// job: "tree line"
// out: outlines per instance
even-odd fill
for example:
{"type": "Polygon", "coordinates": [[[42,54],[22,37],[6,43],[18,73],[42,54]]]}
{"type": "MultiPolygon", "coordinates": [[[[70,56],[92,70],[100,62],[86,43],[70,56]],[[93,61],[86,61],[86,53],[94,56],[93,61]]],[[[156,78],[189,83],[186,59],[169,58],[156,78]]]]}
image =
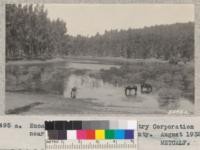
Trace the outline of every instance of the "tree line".
{"type": "Polygon", "coordinates": [[[116,30],[107,31],[102,35],[98,34],[98,33],[94,36],[90,37],[78,36],[73,38],[71,46],[70,54],[75,55],[89,55],[101,57],[104,56],[108,56],[130,58],[143,58],[141,59],[150,58],[162,58],[166,60],[172,57],[186,58],[190,60],[193,59],[194,51],[194,24],[191,22],[187,23],[179,23],[171,25],[162,25],[150,27],[147,27],[140,29],[116,30]]]}
{"type": "Polygon", "coordinates": [[[194,22],[183,23],[179,23],[168,25],[160,25],[149,27],[145,27],[140,29],[116,30],[105,31],[105,34],[97,34],[91,37],[79,35],[75,36],[68,35],[67,32],[66,23],[60,19],[54,20],[50,20],[47,15],[47,12],[42,5],[23,5],[8,4],[6,7],[6,59],[23,59],[27,58],[31,59],[42,58],[47,59],[55,57],[68,56],[86,56],[103,57],[108,56],[113,57],[136,58],[140,58],[144,59],[149,58],[155,58],[168,60],[172,57],[183,58],[191,61],[194,57],[194,22]]]}

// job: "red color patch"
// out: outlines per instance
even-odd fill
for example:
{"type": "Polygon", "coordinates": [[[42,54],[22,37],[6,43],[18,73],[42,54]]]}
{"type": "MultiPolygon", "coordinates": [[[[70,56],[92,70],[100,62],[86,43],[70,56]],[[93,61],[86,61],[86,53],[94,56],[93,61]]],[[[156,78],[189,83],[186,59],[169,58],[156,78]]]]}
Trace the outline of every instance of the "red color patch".
{"type": "Polygon", "coordinates": [[[86,130],[86,139],[95,139],[95,130],[86,130]]]}

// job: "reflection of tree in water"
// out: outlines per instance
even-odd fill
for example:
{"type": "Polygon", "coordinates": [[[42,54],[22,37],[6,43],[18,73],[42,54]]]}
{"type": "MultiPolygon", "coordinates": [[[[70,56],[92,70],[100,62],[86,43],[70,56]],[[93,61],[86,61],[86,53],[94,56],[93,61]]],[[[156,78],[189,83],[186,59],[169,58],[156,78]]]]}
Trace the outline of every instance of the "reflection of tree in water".
{"type": "Polygon", "coordinates": [[[71,75],[68,80],[68,87],[72,87],[75,86],[79,88],[97,88],[102,87],[104,83],[103,82],[102,80],[98,79],[92,78],[86,75],[84,76],[71,75]]]}
{"type": "Polygon", "coordinates": [[[105,95],[109,95],[110,92],[115,89],[114,85],[107,83],[103,82],[103,81],[104,80],[100,79],[93,78],[87,75],[82,75],[82,76],[71,74],[67,80],[66,78],[65,85],[64,96],[67,97],[69,97],[69,92],[73,87],[77,87],[77,92],[80,97],[80,93],[82,93],[82,96],[88,96],[88,97],[92,96],[98,97],[102,95],[98,95],[98,93],[101,93],[101,91],[106,91],[105,95]],[[97,95],[96,96],[91,92],[94,91],[97,93],[97,95]]]}
{"type": "Polygon", "coordinates": [[[6,90],[9,91],[15,92],[19,91],[24,92],[42,92],[56,94],[63,94],[64,84],[64,79],[66,75],[65,71],[54,66],[48,65],[25,65],[19,66],[15,65],[13,66],[7,66],[6,71],[6,90]]]}

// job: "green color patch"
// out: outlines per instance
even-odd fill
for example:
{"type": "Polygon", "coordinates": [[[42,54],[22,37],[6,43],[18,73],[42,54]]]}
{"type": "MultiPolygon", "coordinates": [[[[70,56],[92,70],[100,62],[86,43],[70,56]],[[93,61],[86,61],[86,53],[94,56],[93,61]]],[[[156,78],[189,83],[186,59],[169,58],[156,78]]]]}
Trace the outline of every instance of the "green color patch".
{"type": "Polygon", "coordinates": [[[105,138],[108,139],[115,139],[115,134],[114,130],[105,130],[105,138]]]}

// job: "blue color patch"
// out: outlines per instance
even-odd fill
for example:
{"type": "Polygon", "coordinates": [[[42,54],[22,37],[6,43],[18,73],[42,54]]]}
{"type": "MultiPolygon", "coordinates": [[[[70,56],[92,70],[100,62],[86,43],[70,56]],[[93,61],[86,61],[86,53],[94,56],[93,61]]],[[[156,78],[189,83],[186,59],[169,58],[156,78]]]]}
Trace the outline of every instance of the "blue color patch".
{"type": "Polygon", "coordinates": [[[134,139],[134,130],[125,130],[125,139],[134,139]]]}
{"type": "Polygon", "coordinates": [[[124,139],[125,137],[125,130],[115,130],[115,139],[124,139]]]}

